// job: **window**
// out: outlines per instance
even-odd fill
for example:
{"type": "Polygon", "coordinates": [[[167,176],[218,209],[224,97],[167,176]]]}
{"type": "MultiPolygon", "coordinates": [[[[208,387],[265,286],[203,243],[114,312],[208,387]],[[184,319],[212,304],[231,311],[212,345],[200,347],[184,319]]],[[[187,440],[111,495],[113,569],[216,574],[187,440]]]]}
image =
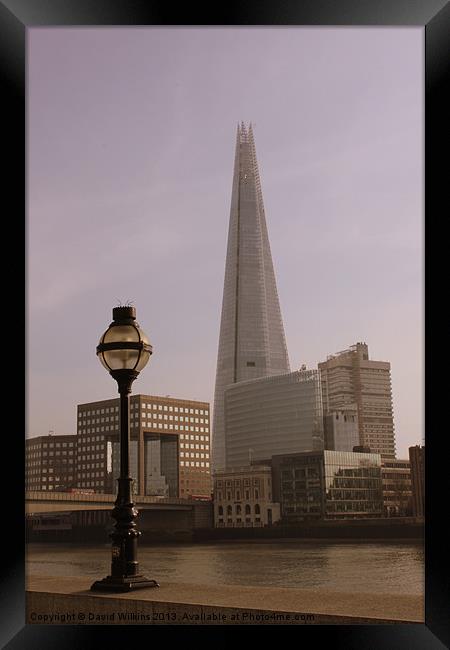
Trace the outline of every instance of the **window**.
{"type": "Polygon", "coordinates": [[[255,515],[260,515],[260,508],[259,504],[256,504],[255,507],[255,515]]]}
{"type": "Polygon", "coordinates": [[[247,504],[245,507],[245,515],[250,515],[251,513],[251,509],[250,505],[247,504]]]}

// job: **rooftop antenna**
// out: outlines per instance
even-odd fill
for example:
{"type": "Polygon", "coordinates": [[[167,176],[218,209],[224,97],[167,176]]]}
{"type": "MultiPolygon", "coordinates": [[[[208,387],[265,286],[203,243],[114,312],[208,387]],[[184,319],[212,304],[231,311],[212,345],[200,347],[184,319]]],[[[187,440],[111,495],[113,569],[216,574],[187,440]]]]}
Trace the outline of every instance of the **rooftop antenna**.
{"type": "Polygon", "coordinates": [[[116,300],[118,304],[119,307],[129,307],[133,306],[134,300],[128,300],[123,304],[122,305],[122,301],[116,298],[116,300]]]}

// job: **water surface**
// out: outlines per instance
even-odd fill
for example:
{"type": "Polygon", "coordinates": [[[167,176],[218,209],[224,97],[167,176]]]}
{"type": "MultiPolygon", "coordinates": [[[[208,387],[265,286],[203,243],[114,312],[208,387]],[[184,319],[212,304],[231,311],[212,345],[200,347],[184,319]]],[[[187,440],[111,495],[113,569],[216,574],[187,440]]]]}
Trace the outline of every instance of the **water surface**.
{"type": "MultiPolygon", "coordinates": [[[[141,571],[159,582],[178,582],[182,583],[288,587],[302,589],[323,589],[340,592],[380,593],[422,595],[424,591],[424,550],[421,542],[386,542],[344,543],[296,540],[271,542],[237,542],[194,544],[165,544],[139,547],[139,559],[141,571]]],[[[107,575],[110,569],[110,545],[85,545],[62,543],[49,544],[31,543],[27,547],[27,574],[34,575],[64,576],[77,575],[101,578],[107,575]]]]}

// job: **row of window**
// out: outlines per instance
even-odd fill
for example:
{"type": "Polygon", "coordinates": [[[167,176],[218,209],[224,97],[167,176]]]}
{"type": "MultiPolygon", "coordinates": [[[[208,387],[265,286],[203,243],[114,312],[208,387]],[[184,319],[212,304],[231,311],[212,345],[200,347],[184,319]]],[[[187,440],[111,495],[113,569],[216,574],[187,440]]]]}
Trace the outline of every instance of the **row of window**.
{"type": "MultiPolygon", "coordinates": [[[[50,473],[48,474],[53,474],[55,470],[51,467],[47,469],[48,468],[36,469],[28,469],[26,474],[30,476],[34,475],[38,475],[45,474],[50,473]]],[[[73,472],[75,468],[67,468],[68,470],[73,472]]],[[[56,471],[61,471],[61,470],[60,466],[56,471]]]]}
{"type": "MultiPolygon", "coordinates": [[[[73,458],[57,458],[53,461],[52,462],[56,465],[63,465],[61,466],[73,464],[75,462],[73,458]]],[[[43,463],[40,461],[27,461],[26,464],[27,467],[41,467],[43,463]]]]}
{"type": "Polygon", "coordinates": [[[74,451],[72,450],[65,451],[59,450],[55,450],[53,451],[43,451],[41,456],[43,460],[44,459],[50,456],[52,457],[55,456],[59,457],[70,456],[74,455],[74,451]]]}
{"type": "MultiPolygon", "coordinates": [[[[142,418],[149,420],[158,420],[171,421],[201,424],[209,424],[209,420],[206,418],[191,417],[187,417],[182,416],[161,414],[142,413],[142,418]]],[[[139,419],[139,413],[131,413],[131,420],[139,419]]],[[[143,424],[145,427],[145,422],[143,424]]]]}
{"type": "MultiPolygon", "coordinates": [[[[161,405],[147,403],[142,405],[142,413],[145,409],[157,411],[157,410],[161,411],[201,415],[209,415],[209,411],[205,409],[197,409],[184,407],[161,405]]],[[[79,411],[78,418],[81,419],[88,417],[110,413],[118,413],[120,407],[116,406],[100,408],[91,410],[79,411]]],[[[132,403],[130,409],[132,411],[139,409],[139,404],[135,403],[132,403]]]]}
{"type": "MultiPolygon", "coordinates": [[[[81,469],[97,468],[101,468],[104,467],[104,464],[100,462],[98,463],[89,462],[85,464],[83,464],[81,465],[81,469]]],[[[87,458],[84,458],[84,460],[87,460],[87,458]]]]}
{"type": "MultiPolygon", "coordinates": [[[[251,505],[246,503],[245,507],[245,515],[251,515],[252,513],[251,505]]],[[[238,504],[235,507],[235,515],[242,515],[242,506],[238,504]]],[[[254,510],[254,515],[261,515],[260,505],[255,503],[254,510]]],[[[226,512],[227,516],[233,516],[233,508],[230,504],[226,508],[226,512]]],[[[218,516],[224,516],[224,510],[223,506],[218,506],[218,516]]]]}
{"type": "Polygon", "coordinates": [[[85,452],[96,451],[94,450],[100,451],[104,449],[105,448],[104,444],[100,444],[94,445],[96,444],[92,444],[90,445],[83,445],[78,448],[78,452],[84,453],[85,452]]]}
{"type": "Polygon", "coordinates": [[[189,449],[200,449],[205,450],[203,449],[209,450],[209,445],[207,444],[192,443],[194,442],[190,443],[180,443],[180,448],[188,450],[189,449]]]}
{"type": "MultiPolygon", "coordinates": [[[[223,487],[223,483],[227,487],[232,487],[233,482],[230,480],[221,481],[223,480],[217,480],[215,485],[219,488],[223,487]]],[[[253,478],[253,486],[260,486],[260,478],[253,478]]],[[[235,479],[234,482],[235,487],[241,487],[241,479],[235,479]]],[[[243,486],[250,486],[250,479],[246,478],[247,479],[243,479],[243,486]]],[[[270,479],[269,477],[268,482],[270,486],[270,479]]]]}
{"type": "MultiPolygon", "coordinates": [[[[250,517],[246,517],[245,520],[245,525],[248,526],[253,526],[252,521],[250,517]]],[[[254,525],[262,526],[261,525],[261,521],[260,517],[255,517],[254,520],[254,525]]],[[[224,521],[222,517],[221,516],[218,520],[219,527],[224,525],[224,521]]],[[[235,525],[232,518],[227,518],[227,524],[233,525],[234,526],[235,525]]],[[[237,519],[236,517],[236,524],[243,524],[242,520],[239,516],[237,519]]]]}
{"type": "Polygon", "coordinates": [[[106,417],[87,419],[83,422],[84,421],[78,422],[79,426],[94,425],[94,424],[111,423],[118,422],[119,420],[119,416],[108,416],[106,417]]]}
{"type": "MultiPolygon", "coordinates": [[[[96,477],[103,477],[104,475],[104,473],[96,471],[97,472],[89,471],[85,472],[80,472],[79,475],[81,478],[96,477]]],[[[84,466],[82,466],[83,468],[84,470],[84,466]]]]}
{"type": "Polygon", "coordinates": [[[27,446],[27,452],[30,451],[40,450],[42,446],[42,448],[57,448],[61,447],[64,448],[69,447],[73,447],[75,443],[73,442],[43,442],[42,444],[38,444],[30,445],[27,446]]]}
{"type": "MultiPolygon", "coordinates": [[[[153,423],[142,421],[141,425],[144,428],[164,429],[180,431],[187,431],[191,430],[199,433],[209,433],[209,427],[207,426],[202,427],[196,426],[183,425],[163,423],[153,423]]],[[[116,423],[115,425],[86,428],[82,427],[77,431],[81,434],[87,434],[103,432],[118,431],[120,426],[116,423]]],[[[131,422],[130,427],[135,429],[139,426],[138,423],[131,422]]]]}
{"type": "Polygon", "coordinates": [[[40,485],[40,490],[53,490],[54,488],[55,487],[62,487],[64,486],[54,486],[50,484],[48,486],[46,485],[40,485]]]}
{"type": "Polygon", "coordinates": [[[90,410],[81,411],[80,410],[78,415],[79,419],[96,415],[99,415],[107,413],[118,413],[119,411],[119,407],[117,406],[111,406],[113,407],[108,407],[90,410]]]}
{"type": "Polygon", "coordinates": [[[209,462],[198,461],[192,462],[194,461],[180,461],[180,466],[183,467],[208,467],[208,469],[210,465],[209,462]]]}
{"type": "MultiPolygon", "coordinates": [[[[142,405],[142,413],[144,414],[145,409],[157,411],[161,411],[170,412],[190,414],[199,415],[209,415],[209,410],[191,408],[185,407],[170,406],[164,405],[159,404],[159,405],[147,403],[142,405]]],[[[135,403],[131,405],[131,411],[139,409],[139,405],[135,403]]]]}
{"type": "MultiPolygon", "coordinates": [[[[241,494],[239,490],[237,490],[233,497],[232,492],[228,491],[226,493],[226,500],[229,501],[233,500],[240,501],[241,499],[241,494]]],[[[252,498],[256,499],[260,499],[259,489],[254,488],[253,492],[253,496],[252,498]]],[[[250,490],[245,490],[244,495],[245,493],[245,500],[249,500],[251,498],[250,495],[251,494],[250,490]]],[[[217,500],[222,502],[222,491],[217,491],[217,500]]],[[[269,501],[271,498],[271,494],[269,491],[268,495],[269,501]]]]}

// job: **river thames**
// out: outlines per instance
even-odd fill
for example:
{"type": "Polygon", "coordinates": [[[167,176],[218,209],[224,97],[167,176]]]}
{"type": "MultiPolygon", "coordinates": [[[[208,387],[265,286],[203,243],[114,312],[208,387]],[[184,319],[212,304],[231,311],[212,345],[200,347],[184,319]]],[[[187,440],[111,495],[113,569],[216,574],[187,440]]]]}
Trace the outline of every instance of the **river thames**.
{"type": "MultiPolygon", "coordinates": [[[[377,593],[422,595],[424,591],[424,548],[422,542],[334,542],[294,540],[271,541],[269,542],[232,542],[201,544],[165,544],[139,547],[138,556],[141,571],[159,582],[171,582],[216,585],[239,585],[269,587],[287,587],[299,589],[322,589],[346,593],[377,593]]],[[[26,573],[35,576],[88,576],[101,579],[110,572],[110,545],[86,545],[59,543],[49,544],[31,543],[27,546],[26,573]]]]}

